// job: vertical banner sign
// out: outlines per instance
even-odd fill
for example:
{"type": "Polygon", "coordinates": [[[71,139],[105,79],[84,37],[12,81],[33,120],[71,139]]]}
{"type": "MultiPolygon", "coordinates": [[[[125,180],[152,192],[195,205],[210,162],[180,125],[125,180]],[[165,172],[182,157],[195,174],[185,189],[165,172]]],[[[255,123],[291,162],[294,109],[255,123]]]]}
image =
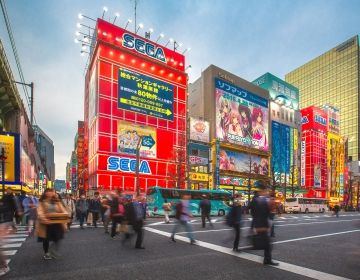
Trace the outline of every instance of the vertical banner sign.
{"type": "Polygon", "coordinates": [[[216,159],[217,157],[216,164],[216,173],[215,177],[216,176],[215,180],[216,184],[215,189],[217,189],[219,185],[220,162],[220,145],[218,139],[216,142],[216,159]]]}
{"type": "Polygon", "coordinates": [[[320,164],[315,164],[314,167],[314,187],[316,188],[320,188],[321,186],[321,169],[320,164]]]}
{"type": "Polygon", "coordinates": [[[306,157],[305,153],[306,149],[305,141],[301,141],[301,186],[304,187],[305,187],[305,183],[306,169],[306,160],[305,162],[306,157]]]}

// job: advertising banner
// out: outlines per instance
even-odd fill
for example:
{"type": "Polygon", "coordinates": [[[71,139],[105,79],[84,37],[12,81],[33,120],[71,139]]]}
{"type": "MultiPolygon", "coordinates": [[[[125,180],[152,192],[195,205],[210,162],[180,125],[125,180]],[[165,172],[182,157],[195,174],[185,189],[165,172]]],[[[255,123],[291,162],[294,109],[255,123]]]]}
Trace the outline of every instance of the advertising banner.
{"type": "Polygon", "coordinates": [[[140,157],[153,158],[157,158],[157,139],[156,128],[134,124],[129,122],[119,120],[117,130],[117,141],[118,153],[126,154],[131,155],[136,155],[136,151],[138,143],[142,136],[142,140],[140,148],[140,157]]]}
{"type": "Polygon", "coordinates": [[[140,113],[168,120],[173,120],[174,108],[174,86],[170,84],[124,68],[119,68],[118,87],[118,108],[140,113]]]}
{"type": "Polygon", "coordinates": [[[190,139],[192,140],[204,142],[208,143],[209,141],[209,122],[201,120],[199,120],[194,118],[190,118],[190,139]]]}
{"type": "Polygon", "coordinates": [[[4,134],[0,134],[0,156],[4,148],[4,159],[5,163],[4,170],[4,178],[2,178],[2,166],[0,161],[0,177],[1,181],[6,181],[10,182],[19,181],[20,177],[20,139],[18,134],[8,133],[4,134]]]}
{"type": "Polygon", "coordinates": [[[290,154],[291,156],[290,149],[290,127],[286,125],[273,121],[272,122],[272,160],[271,158],[273,168],[275,173],[286,174],[290,174],[290,161],[291,163],[290,154]]]}
{"type": "Polygon", "coordinates": [[[319,164],[315,164],[314,167],[314,187],[317,188],[321,188],[321,168],[319,164]]]}
{"type": "Polygon", "coordinates": [[[220,157],[219,166],[220,170],[231,171],[250,173],[250,168],[252,173],[262,175],[269,175],[269,164],[267,158],[249,154],[221,149],[220,150],[220,157]],[[250,167],[251,163],[251,168],[250,167]]]}
{"type": "Polygon", "coordinates": [[[298,110],[299,108],[299,89],[290,84],[284,81],[269,73],[266,73],[254,81],[253,83],[269,91],[270,97],[272,100],[276,100],[280,103],[288,107],[298,110]]]}
{"type": "Polygon", "coordinates": [[[89,125],[91,125],[91,123],[94,118],[97,114],[97,72],[97,68],[94,68],[94,69],[91,76],[89,84],[89,109],[88,107],[89,113],[89,125]]]}
{"type": "Polygon", "coordinates": [[[209,159],[207,158],[205,158],[197,156],[189,156],[189,163],[192,165],[207,165],[209,161],[209,159]]]}
{"type": "MultiPolygon", "coordinates": [[[[249,179],[240,177],[224,176],[220,176],[220,185],[227,186],[236,186],[247,187],[248,185],[248,180],[249,179]]],[[[258,181],[259,180],[251,179],[250,181],[250,185],[252,186],[256,186],[258,181]]]]}
{"type": "Polygon", "coordinates": [[[238,87],[216,78],[215,81],[215,87],[216,91],[215,95],[216,101],[216,135],[217,139],[226,142],[258,149],[264,151],[268,151],[269,146],[268,145],[268,120],[268,101],[265,99],[238,87]]]}
{"type": "Polygon", "coordinates": [[[209,176],[210,175],[202,173],[190,172],[189,175],[190,175],[190,179],[194,181],[206,181],[207,183],[209,176]]]}
{"type": "Polygon", "coordinates": [[[305,187],[306,168],[306,146],[305,141],[301,141],[301,186],[304,187],[305,187]]]}

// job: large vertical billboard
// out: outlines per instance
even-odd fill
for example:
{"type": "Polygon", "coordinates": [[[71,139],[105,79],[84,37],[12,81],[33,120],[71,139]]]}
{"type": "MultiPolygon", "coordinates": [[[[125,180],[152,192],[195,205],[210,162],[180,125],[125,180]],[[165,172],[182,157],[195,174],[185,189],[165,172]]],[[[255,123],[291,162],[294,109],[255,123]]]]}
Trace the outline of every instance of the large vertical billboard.
{"type": "Polygon", "coordinates": [[[190,139],[193,140],[208,143],[209,141],[209,136],[210,126],[209,122],[191,117],[190,120],[190,139]]]}
{"type": "Polygon", "coordinates": [[[272,157],[271,164],[272,162],[272,167],[275,173],[286,174],[290,174],[290,161],[291,163],[290,150],[291,150],[290,145],[291,132],[290,127],[280,123],[272,121],[272,157]]]}
{"type": "Polygon", "coordinates": [[[215,82],[216,116],[216,137],[221,141],[257,149],[264,151],[268,151],[269,147],[269,133],[268,124],[269,120],[268,115],[268,100],[220,79],[216,78],[215,82]]]}

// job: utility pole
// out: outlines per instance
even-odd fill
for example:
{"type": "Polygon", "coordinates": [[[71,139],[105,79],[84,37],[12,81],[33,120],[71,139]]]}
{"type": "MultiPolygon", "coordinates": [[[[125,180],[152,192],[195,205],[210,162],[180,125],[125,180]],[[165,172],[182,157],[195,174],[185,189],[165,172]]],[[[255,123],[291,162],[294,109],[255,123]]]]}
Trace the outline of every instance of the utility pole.
{"type": "Polygon", "coordinates": [[[140,182],[139,175],[140,157],[140,150],[142,143],[143,136],[140,136],[137,144],[136,151],[136,193],[138,197],[140,194],[140,182]]]}

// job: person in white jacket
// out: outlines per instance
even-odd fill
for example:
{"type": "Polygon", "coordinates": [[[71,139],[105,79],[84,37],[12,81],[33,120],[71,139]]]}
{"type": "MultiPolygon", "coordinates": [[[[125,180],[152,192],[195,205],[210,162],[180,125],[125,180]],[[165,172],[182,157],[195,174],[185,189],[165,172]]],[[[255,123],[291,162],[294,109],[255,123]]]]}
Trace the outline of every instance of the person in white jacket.
{"type": "Polygon", "coordinates": [[[69,214],[70,219],[69,220],[68,224],[67,225],[69,231],[72,223],[75,213],[76,209],[75,204],[75,202],[72,196],[72,194],[66,194],[65,198],[62,199],[62,201],[66,209],[69,214]]]}

